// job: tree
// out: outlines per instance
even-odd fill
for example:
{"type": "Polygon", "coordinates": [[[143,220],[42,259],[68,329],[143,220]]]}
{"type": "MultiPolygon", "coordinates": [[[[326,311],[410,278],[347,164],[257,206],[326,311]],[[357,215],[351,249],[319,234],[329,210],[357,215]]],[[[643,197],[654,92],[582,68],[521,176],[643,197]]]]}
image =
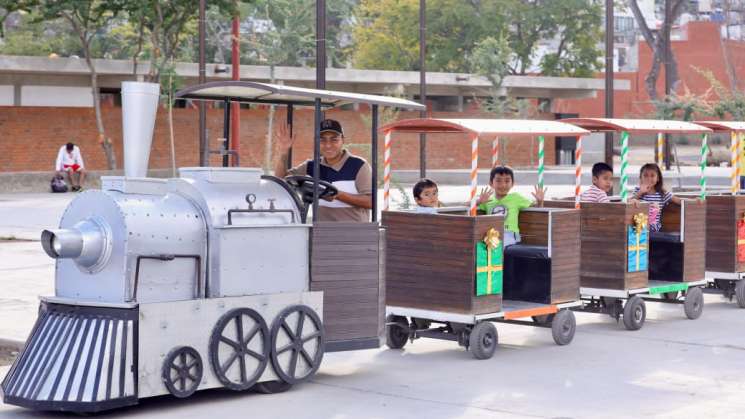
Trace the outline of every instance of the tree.
{"type": "Polygon", "coordinates": [[[655,101],[658,97],[656,85],[660,74],[660,67],[665,61],[665,51],[669,50],[670,53],[668,58],[670,71],[666,76],[669,80],[669,84],[674,91],[679,78],[677,67],[677,63],[669,43],[670,36],[673,23],[680,17],[684,10],[686,0],[663,0],[666,2],[673,2],[670,6],[670,14],[665,14],[661,30],[657,31],[652,31],[647,24],[642,14],[638,4],[638,0],[629,0],[628,4],[630,7],[644,39],[652,50],[653,54],[653,60],[652,65],[645,79],[645,84],[647,92],[651,100],[655,101]]]}
{"type": "Polygon", "coordinates": [[[102,146],[106,156],[108,169],[116,169],[116,161],[111,140],[106,135],[101,113],[97,71],[92,58],[91,47],[94,38],[101,29],[106,27],[121,9],[121,4],[116,0],[101,1],[95,0],[29,0],[17,2],[21,7],[27,10],[34,10],[38,15],[40,19],[56,19],[60,18],[68,22],[79,40],[84,58],[89,69],[97,129],[99,142],[102,146]]]}
{"type": "MultiPolygon", "coordinates": [[[[506,39],[511,51],[509,73],[523,75],[534,71],[536,51],[541,41],[553,40],[557,46],[555,50],[548,52],[538,64],[540,73],[550,75],[589,76],[601,68],[599,44],[601,40],[602,6],[598,0],[491,0],[475,1],[449,0],[429,0],[427,4],[427,68],[436,71],[461,72],[475,72],[470,59],[477,44],[488,37],[506,39]]],[[[418,0],[362,0],[355,11],[357,25],[354,30],[354,62],[357,67],[397,70],[417,70],[419,66],[418,0]]]]}

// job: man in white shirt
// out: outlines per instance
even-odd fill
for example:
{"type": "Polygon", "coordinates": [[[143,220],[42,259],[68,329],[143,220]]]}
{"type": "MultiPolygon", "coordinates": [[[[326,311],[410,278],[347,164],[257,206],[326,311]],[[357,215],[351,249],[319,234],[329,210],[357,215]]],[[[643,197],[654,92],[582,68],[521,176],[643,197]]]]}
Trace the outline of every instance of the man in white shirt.
{"type": "Polygon", "coordinates": [[[86,173],[84,169],[84,163],[78,146],[70,142],[60,148],[56,161],[55,168],[56,172],[61,175],[67,175],[68,182],[70,183],[72,191],[79,191],[85,178],[86,173]],[[74,174],[78,174],[76,183],[74,174]]]}

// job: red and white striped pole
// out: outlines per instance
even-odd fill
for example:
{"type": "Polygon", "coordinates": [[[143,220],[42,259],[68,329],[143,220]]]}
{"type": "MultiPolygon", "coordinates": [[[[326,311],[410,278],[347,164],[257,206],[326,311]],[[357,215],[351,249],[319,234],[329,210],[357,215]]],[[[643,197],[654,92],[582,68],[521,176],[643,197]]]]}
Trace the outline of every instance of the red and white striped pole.
{"type": "Polygon", "coordinates": [[[497,166],[499,159],[499,138],[498,136],[493,140],[492,145],[492,168],[497,166]]]}
{"type": "Polygon", "coordinates": [[[580,209],[580,190],[581,186],[582,164],[582,136],[577,136],[576,139],[575,162],[575,208],[580,209]]]}
{"type": "Polygon", "coordinates": [[[383,210],[389,210],[390,191],[391,169],[391,132],[387,131],[383,134],[385,135],[384,140],[384,201],[383,210]]]}
{"type": "Polygon", "coordinates": [[[731,175],[730,173],[731,180],[731,191],[732,195],[738,194],[739,186],[739,167],[738,163],[739,157],[739,133],[735,131],[731,131],[731,175]]]}
{"type": "Polygon", "coordinates": [[[478,161],[478,133],[473,133],[471,136],[471,145],[472,151],[471,155],[472,159],[471,164],[470,191],[470,215],[475,216],[476,214],[476,203],[477,199],[476,195],[478,186],[477,183],[478,169],[477,165],[478,161]]]}

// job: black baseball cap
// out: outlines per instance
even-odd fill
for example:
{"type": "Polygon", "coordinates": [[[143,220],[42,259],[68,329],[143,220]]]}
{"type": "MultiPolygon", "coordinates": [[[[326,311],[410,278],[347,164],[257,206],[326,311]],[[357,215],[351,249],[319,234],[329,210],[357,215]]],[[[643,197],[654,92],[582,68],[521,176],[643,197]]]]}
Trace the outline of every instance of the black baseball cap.
{"type": "Polygon", "coordinates": [[[341,124],[337,121],[332,119],[326,119],[320,122],[320,134],[327,131],[331,131],[343,136],[343,132],[341,124]]]}

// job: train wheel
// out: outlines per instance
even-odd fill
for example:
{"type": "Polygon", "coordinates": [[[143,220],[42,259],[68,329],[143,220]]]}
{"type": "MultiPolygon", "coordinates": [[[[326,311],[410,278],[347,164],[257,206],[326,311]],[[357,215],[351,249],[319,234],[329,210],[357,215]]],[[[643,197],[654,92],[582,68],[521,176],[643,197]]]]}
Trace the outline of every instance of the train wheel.
{"type": "Polygon", "coordinates": [[[405,346],[409,339],[409,325],[406,318],[402,316],[389,315],[386,319],[387,326],[386,327],[386,345],[391,349],[401,349],[405,346]]]}
{"type": "Polygon", "coordinates": [[[287,308],[280,313],[274,321],[271,333],[271,359],[276,374],[286,383],[293,384],[303,381],[311,377],[319,368],[323,357],[325,341],[322,322],[318,316],[310,307],[302,305],[295,305],[287,308]]]}
{"type": "Polygon", "coordinates": [[[737,303],[740,308],[745,308],[745,279],[741,279],[737,281],[735,288],[735,294],[737,303]]]}
{"type": "Polygon", "coordinates": [[[702,313],[704,304],[704,299],[702,290],[698,287],[693,287],[688,289],[685,296],[684,307],[684,313],[688,319],[694,320],[700,317],[702,313]]]}
{"type": "Polygon", "coordinates": [[[203,365],[202,360],[199,354],[194,348],[186,346],[181,346],[171,350],[164,360],[162,371],[162,379],[165,386],[172,395],[179,398],[186,398],[193,394],[197,389],[203,377],[203,365]]]}
{"type": "Polygon", "coordinates": [[[573,313],[569,310],[560,310],[556,314],[551,323],[553,339],[557,345],[567,345],[572,341],[576,330],[576,319],[573,313]]]}
{"type": "Polygon", "coordinates": [[[271,394],[282,393],[290,389],[292,385],[283,381],[269,381],[256,383],[251,389],[257,392],[264,394],[271,394]]]}
{"type": "Polygon", "coordinates": [[[470,332],[469,341],[469,349],[475,358],[480,360],[492,358],[498,343],[498,336],[496,327],[490,322],[486,321],[483,321],[476,324],[470,332]]]}
{"type": "Polygon", "coordinates": [[[628,299],[623,309],[623,323],[627,330],[638,330],[643,326],[646,316],[646,308],[644,300],[637,295],[635,295],[628,299]]]}
{"type": "Polygon", "coordinates": [[[223,315],[218,321],[213,330],[209,343],[210,361],[214,372],[218,379],[226,388],[236,391],[246,390],[255,384],[264,371],[269,359],[270,346],[269,331],[266,323],[259,313],[249,308],[236,308],[223,315]]]}

